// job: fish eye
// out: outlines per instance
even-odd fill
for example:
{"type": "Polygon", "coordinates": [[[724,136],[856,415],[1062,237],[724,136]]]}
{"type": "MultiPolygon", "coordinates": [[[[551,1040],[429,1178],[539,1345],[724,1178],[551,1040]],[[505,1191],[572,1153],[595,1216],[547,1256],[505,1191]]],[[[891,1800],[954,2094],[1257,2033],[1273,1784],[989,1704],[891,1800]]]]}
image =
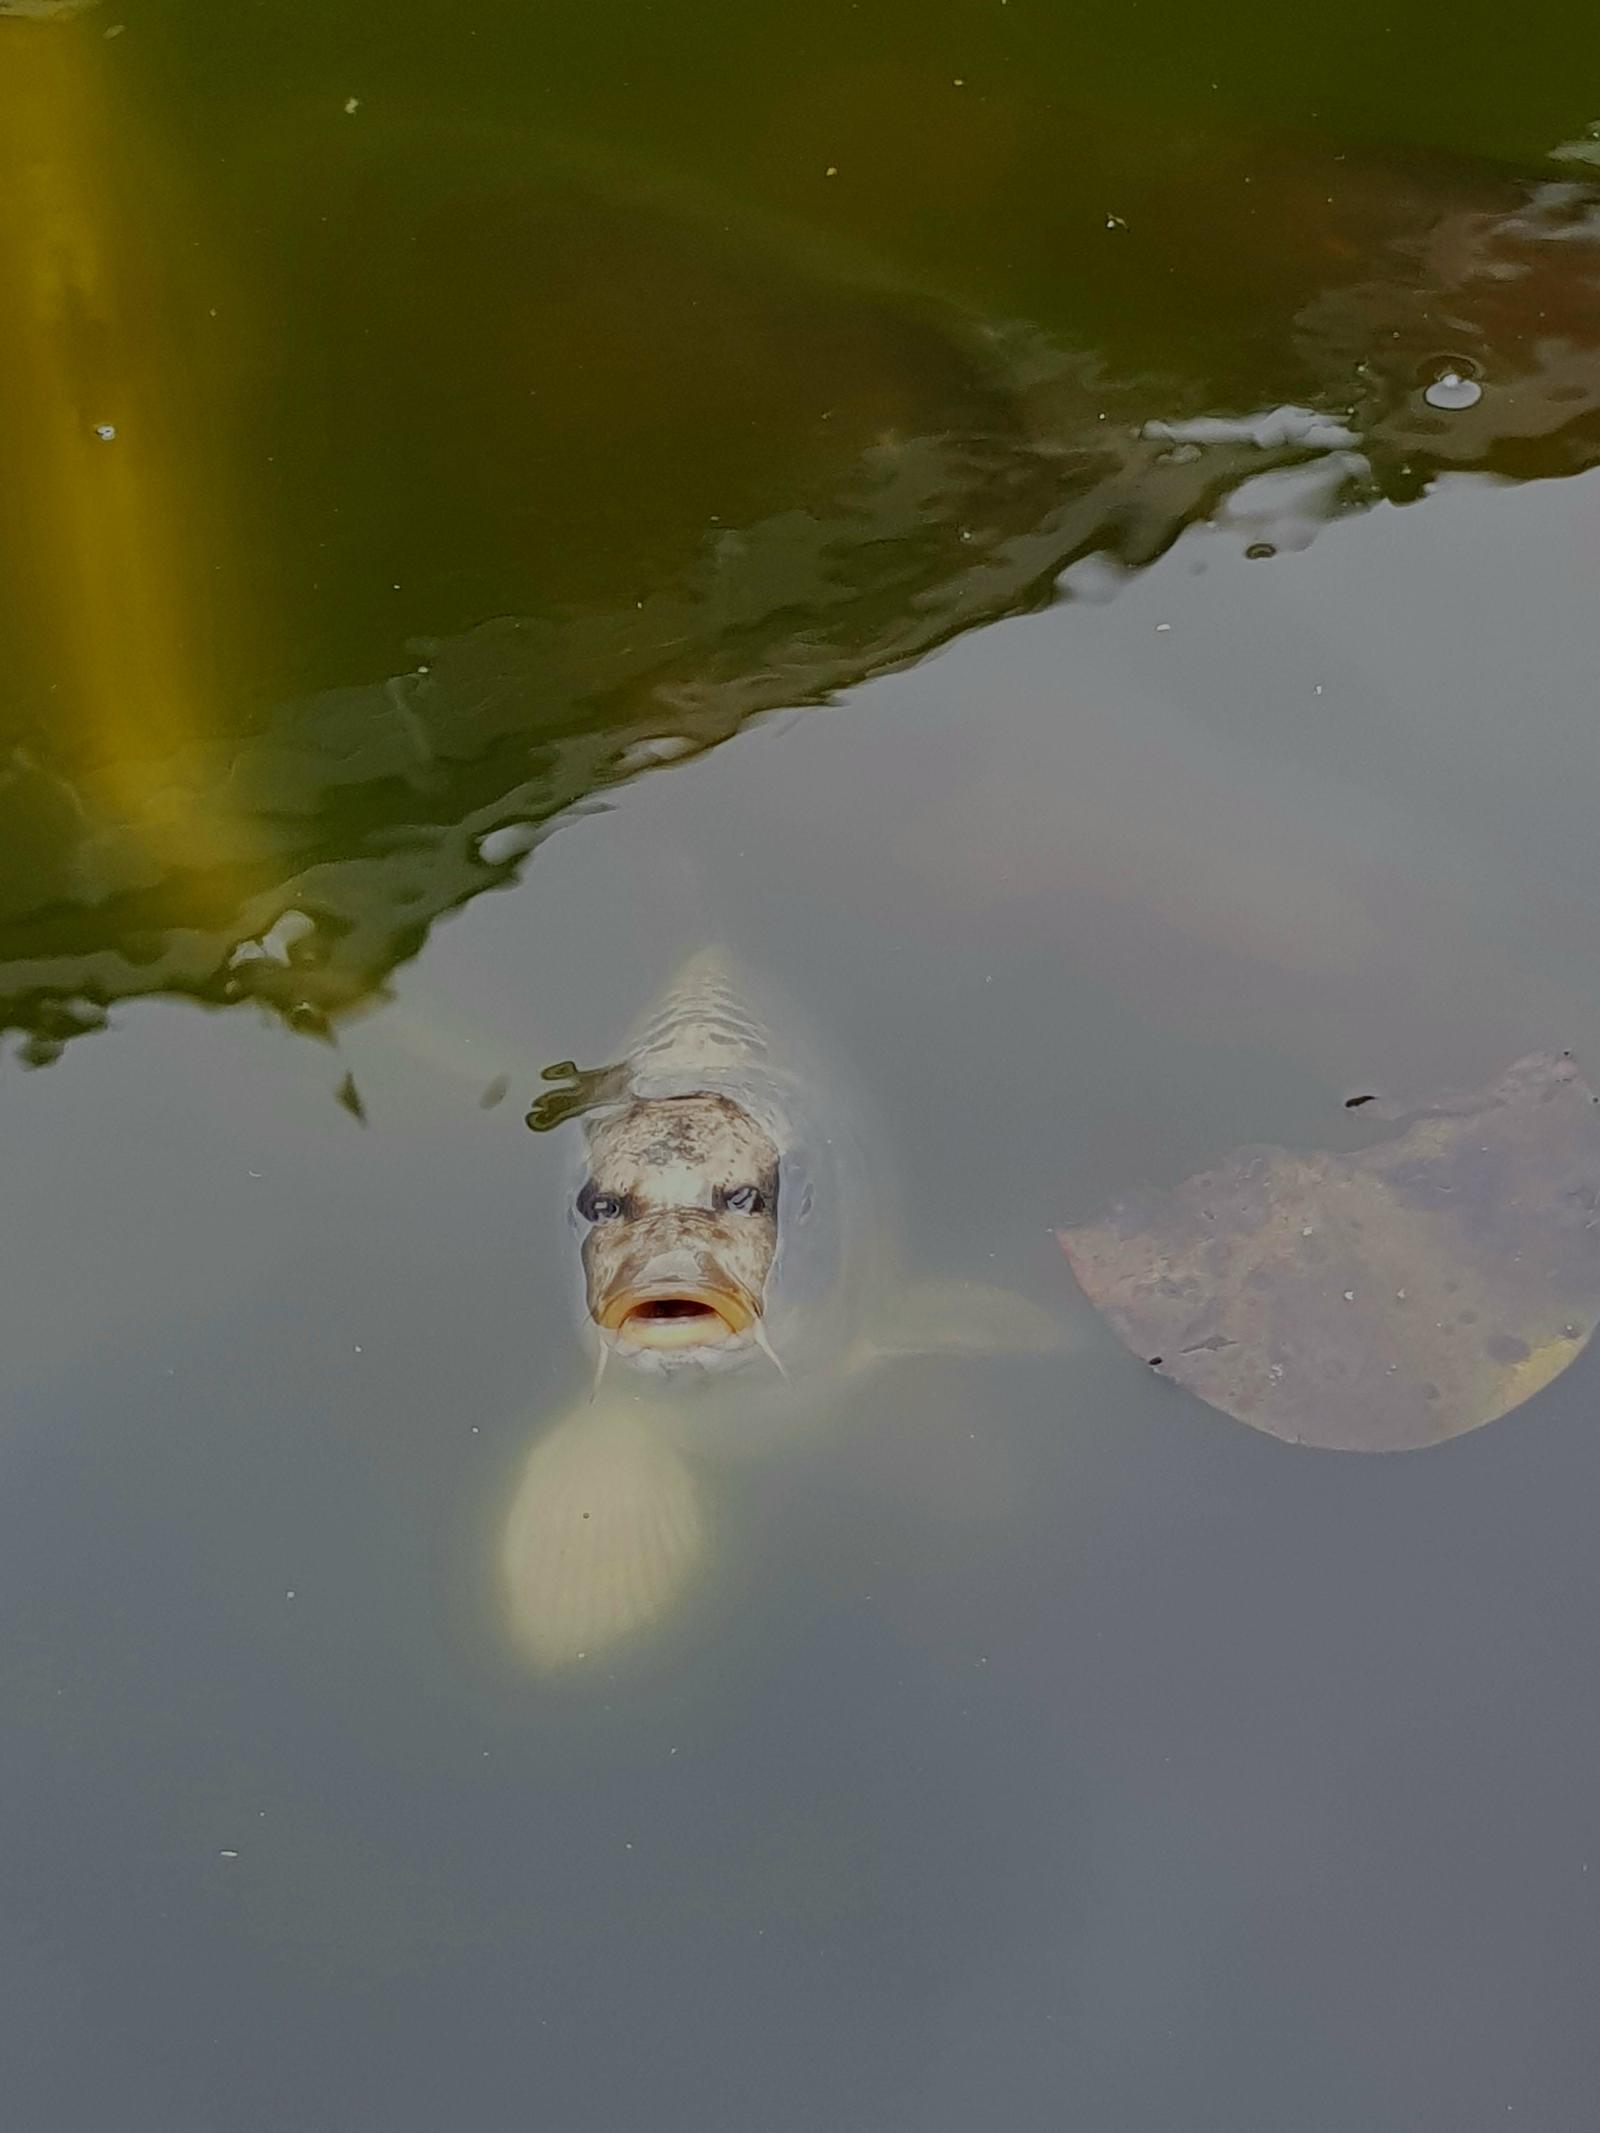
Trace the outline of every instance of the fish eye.
{"type": "Polygon", "coordinates": [[[741,1214],[756,1215],[764,1212],[766,1204],[764,1196],[756,1186],[746,1184],[729,1189],[723,1196],[723,1205],[728,1209],[741,1214]]]}
{"type": "Polygon", "coordinates": [[[577,1210],[582,1217],[593,1224],[618,1220],[625,1212],[623,1200],[618,1195],[597,1191],[592,1184],[586,1184],[577,1197],[577,1210]]]}

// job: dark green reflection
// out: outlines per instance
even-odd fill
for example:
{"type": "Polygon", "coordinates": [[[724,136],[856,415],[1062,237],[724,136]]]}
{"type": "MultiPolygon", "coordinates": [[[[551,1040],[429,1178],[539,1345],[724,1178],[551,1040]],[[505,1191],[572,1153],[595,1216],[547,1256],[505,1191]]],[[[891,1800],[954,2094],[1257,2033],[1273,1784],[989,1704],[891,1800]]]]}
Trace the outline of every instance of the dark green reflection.
{"type": "MultiPolygon", "coordinates": [[[[1028,272],[978,305],[958,251],[932,273],[915,242],[712,186],[484,104],[475,122],[441,120],[418,80],[363,109],[236,92],[229,174],[207,216],[236,252],[226,296],[246,325],[180,357],[227,415],[228,455],[176,426],[174,489],[200,495],[211,565],[184,563],[211,679],[175,705],[134,669],[148,648],[130,631],[128,700],[160,700],[161,716],[113,718],[116,641],[100,630],[91,691],[62,692],[64,625],[23,572],[0,585],[0,1021],[40,1061],[126,996],[179,992],[217,1005],[253,997],[315,1029],[382,985],[442,914],[515,874],[549,822],[610,784],[725,740],[758,713],[827,699],[973,628],[1051,600],[1068,566],[1091,555],[1137,569],[1248,476],[1304,466],[1308,482],[1280,507],[1291,538],[1334,511],[1420,495],[1440,467],[1534,479],[1591,466],[1600,440],[1600,214],[1580,184],[1413,158],[1381,160],[1192,128],[1141,158],[1109,110],[1082,126],[1022,249],[1028,272]],[[1039,227],[1056,228],[1054,276],[1039,278],[1039,227]],[[1426,396],[1443,376],[1466,383],[1446,408],[1426,396]]],[[[192,242],[178,184],[120,203],[139,235],[110,328],[83,345],[97,379],[146,371],[171,298],[166,263],[192,242]]],[[[1016,200],[1045,140],[1038,89],[1019,73],[987,86],[984,125],[928,147],[933,191],[961,168],[1016,200]]],[[[179,169],[214,152],[173,86],[131,64],[101,101],[179,169]]],[[[78,477],[31,456],[25,506],[78,477]]],[[[175,546],[177,517],[150,512],[148,542],[175,546]]],[[[0,412],[0,444],[24,434],[28,409],[0,412]]]]}

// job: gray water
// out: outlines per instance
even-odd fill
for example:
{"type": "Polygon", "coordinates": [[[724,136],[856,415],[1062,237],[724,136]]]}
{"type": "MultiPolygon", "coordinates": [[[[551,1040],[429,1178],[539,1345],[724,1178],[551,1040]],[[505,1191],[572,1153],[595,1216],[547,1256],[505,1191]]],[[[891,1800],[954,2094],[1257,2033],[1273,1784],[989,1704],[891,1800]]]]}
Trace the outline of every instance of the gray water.
{"type": "Polygon", "coordinates": [[[329,1053],[281,1030],[152,1002],[13,1089],[4,1572],[9,1677],[7,2023],[17,2124],[925,2127],[1585,2126],[1594,2094],[1596,1451],[1590,1358],[1512,1420],[1428,1454],[1377,1461],[1295,1453],[1149,1379],[1073,1304],[1049,1228],[1249,1136],[1334,1145],[1356,1081],[1467,1081],[1534,1041],[1597,1047],[1584,946],[1593,478],[1552,491],[1474,489],[1332,531],[1301,555],[1248,563],[1225,532],[1199,532],[1112,604],[1052,610],[625,790],[543,848],[526,886],[452,919],[400,981],[392,1019],[445,1037],[446,1065],[374,1016],[329,1053]],[[556,1152],[476,1084],[568,1053],[598,1058],[684,939],[692,895],[845,1038],[884,1112],[921,1266],[1008,1282],[1074,1319],[1068,1357],[905,1367],[772,1486],[751,1462],[721,1598],[676,1637],[566,1683],[526,1678],[499,1640],[486,1561],[496,1510],[533,1432],[579,1381],[556,1152]],[[365,1131],[331,1097],[347,1062],[368,1108],[365,1131]],[[692,852],[694,890],[653,893],[692,852]]]}

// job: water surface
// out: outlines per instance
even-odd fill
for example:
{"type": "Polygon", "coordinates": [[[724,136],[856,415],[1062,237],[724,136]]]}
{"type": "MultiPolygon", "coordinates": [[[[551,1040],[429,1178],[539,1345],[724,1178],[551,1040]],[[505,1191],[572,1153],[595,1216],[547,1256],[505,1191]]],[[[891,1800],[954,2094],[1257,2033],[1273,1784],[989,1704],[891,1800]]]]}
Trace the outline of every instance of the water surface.
{"type": "Polygon", "coordinates": [[[81,113],[59,153],[79,227],[109,228],[105,341],[75,341],[92,382],[133,381],[166,441],[130,491],[159,612],[65,597],[98,461],[60,465],[11,406],[0,439],[18,493],[66,498],[0,588],[0,972],[13,1238],[5,1287],[6,1998],[13,2109],[27,2125],[839,2128],[1584,2128],[1594,2119],[1596,1450],[1591,1358],[1501,1425],[1403,1460],[1312,1457],[1251,1434],[1142,1374],[1074,1298],[1051,1229],[1251,1139],[1352,1146],[1351,1089],[1472,1087],[1540,1045],[1600,1063],[1594,968],[1596,348],[1584,215],[1532,322],[1413,300],[1394,249],[1580,175],[1589,18],[1553,4],[1509,41],[1501,11],[1352,8],[1325,35],[1264,12],[1218,28],[1167,6],[1092,25],[1022,7],[705,13],[254,9],[131,4],[70,25],[81,113]],[[530,1442],[582,1389],[561,1148],[521,1124],[547,1061],[610,1059],[633,1011],[708,934],[777,975],[871,1095],[918,1271],[999,1282],[1061,1312],[1068,1355],[902,1366],[810,1446],[733,1472],[707,1589],[652,1646],[559,1682],[530,1677],[503,1637],[490,1570],[498,1518],[530,1442]],[[1420,390],[1480,332],[1482,406],[1429,425],[1420,390]],[[1206,416],[1244,425],[1191,452],[1143,427],[1206,416]]]}

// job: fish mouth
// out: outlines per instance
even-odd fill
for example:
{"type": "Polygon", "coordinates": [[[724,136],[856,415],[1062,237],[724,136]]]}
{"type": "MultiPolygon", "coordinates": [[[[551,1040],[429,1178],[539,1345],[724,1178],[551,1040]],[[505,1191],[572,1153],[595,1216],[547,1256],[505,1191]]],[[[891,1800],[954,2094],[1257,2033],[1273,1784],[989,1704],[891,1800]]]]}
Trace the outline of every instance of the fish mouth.
{"type": "Polygon", "coordinates": [[[721,1346],[738,1340],[751,1326],[757,1314],[747,1299],[730,1289],[706,1285],[674,1283],[624,1289],[612,1295],[596,1315],[598,1325],[624,1348],[657,1352],[721,1346]]]}

